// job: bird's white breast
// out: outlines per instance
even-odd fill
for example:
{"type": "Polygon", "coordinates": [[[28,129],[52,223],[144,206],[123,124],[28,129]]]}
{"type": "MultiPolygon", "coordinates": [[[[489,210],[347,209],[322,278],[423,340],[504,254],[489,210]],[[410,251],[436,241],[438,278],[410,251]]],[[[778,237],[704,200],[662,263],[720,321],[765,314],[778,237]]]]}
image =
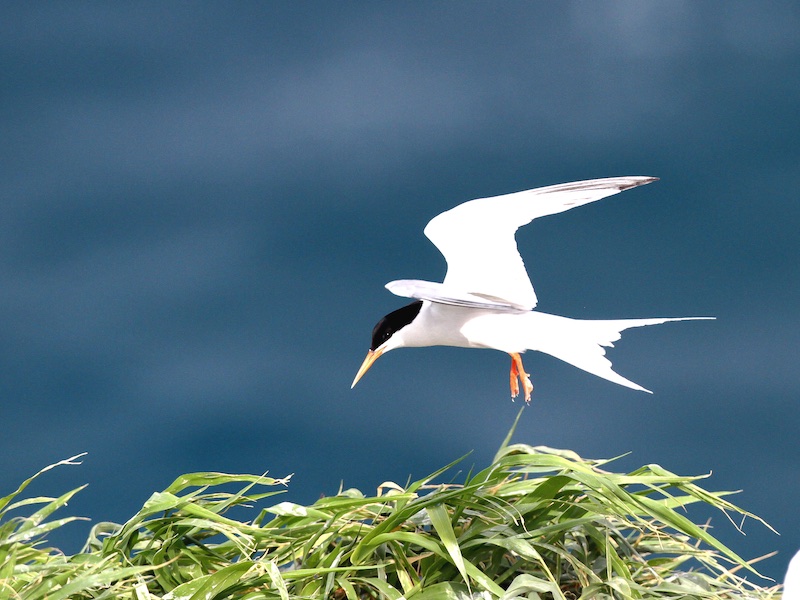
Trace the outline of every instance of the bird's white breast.
{"type": "Polygon", "coordinates": [[[525,342],[524,327],[521,322],[528,313],[505,313],[482,309],[453,306],[425,301],[417,319],[396,334],[402,336],[402,346],[411,347],[421,347],[437,345],[472,348],[493,348],[508,352],[522,352],[526,349],[525,342]]]}

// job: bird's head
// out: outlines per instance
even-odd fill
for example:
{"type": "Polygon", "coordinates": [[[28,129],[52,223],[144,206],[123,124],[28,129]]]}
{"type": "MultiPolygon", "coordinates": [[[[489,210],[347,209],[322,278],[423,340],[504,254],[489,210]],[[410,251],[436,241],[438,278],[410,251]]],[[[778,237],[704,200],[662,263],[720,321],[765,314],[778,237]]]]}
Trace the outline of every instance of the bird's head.
{"type": "Polygon", "coordinates": [[[422,306],[422,301],[416,301],[388,314],[377,323],[373,329],[370,349],[355,377],[350,389],[352,389],[378,358],[391,350],[405,346],[401,330],[413,321],[419,313],[422,306]]]}

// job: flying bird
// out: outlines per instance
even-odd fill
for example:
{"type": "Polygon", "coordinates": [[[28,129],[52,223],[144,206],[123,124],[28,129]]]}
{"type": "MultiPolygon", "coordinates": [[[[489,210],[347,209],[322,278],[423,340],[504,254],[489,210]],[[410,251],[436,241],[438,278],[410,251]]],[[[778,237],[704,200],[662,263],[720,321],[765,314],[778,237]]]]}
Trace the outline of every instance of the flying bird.
{"type": "Polygon", "coordinates": [[[657,180],[653,177],[632,176],[587,180],[550,186],[499,196],[468,201],[433,218],[423,231],[447,260],[447,273],[442,283],[414,280],[396,280],[385,285],[395,295],[415,299],[412,303],[384,316],[373,329],[370,349],[352,383],[351,390],[379,357],[394,349],[408,347],[446,346],[497,349],[511,356],[510,385],[512,399],[518,395],[522,384],[525,401],[529,403],[533,386],[523,366],[521,354],[528,350],[543,352],[599,377],[632,389],[653,393],[615,372],[605,354],[605,347],[612,347],[626,329],[675,321],[714,318],[710,317],[686,317],[604,320],[580,320],[535,311],[537,297],[516,245],[515,234],[517,229],[539,217],[560,213],[657,180]]]}

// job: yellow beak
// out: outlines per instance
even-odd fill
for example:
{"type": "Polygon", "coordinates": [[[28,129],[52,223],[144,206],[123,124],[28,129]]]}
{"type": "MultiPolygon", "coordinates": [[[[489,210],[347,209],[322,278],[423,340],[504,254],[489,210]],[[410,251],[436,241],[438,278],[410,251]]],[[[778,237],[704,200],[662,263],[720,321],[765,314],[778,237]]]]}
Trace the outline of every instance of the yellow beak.
{"type": "Polygon", "coordinates": [[[357,373],[351,386],[351,389],[354,388],[357,383],[360,379],[369,369],[376,360],[382,355],[383,351],[379,348],[374,351],[370,350],[367,355],[357,373]]]}

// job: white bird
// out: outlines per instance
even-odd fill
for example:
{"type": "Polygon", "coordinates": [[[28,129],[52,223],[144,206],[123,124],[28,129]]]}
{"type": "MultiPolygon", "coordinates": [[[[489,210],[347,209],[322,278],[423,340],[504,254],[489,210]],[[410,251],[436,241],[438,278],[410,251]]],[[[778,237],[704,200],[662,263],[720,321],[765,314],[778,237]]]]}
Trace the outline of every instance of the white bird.
{"type": "Polygon", "coordinates": [[[784,579],[782,600],[800,600],[800,551],[798,551],[791,560],[787,569],[787,572],[784,579]]]}
{"type": "Polygon", "coordinates": [[[385,287],[395,295],[416,299],[412,303],[383,317],[373,329],[370,349],[355,377],[351,389],[381,355],[401,347],[448,346],[502,350],[511,356],[510,384],[512,399],[518,395],[521,381],[527,403],[533,390],[529,374],[525,372],[520,355],[528,349],[543,352],[609,381],[637,390],[652,392],[612,371],[612,364],[605,356],[604,346],[611,347],[625,329],[674,321],[713,318],[695,317],[606,320],[580,320],[534,311],[537,298],[515,242],[515,230],[536,218],[562,212],[658,179],[633,176],[589,180],[561,184],[466,202],[433,218],[423,231],[447,260],[447,273],[442,283],[413,280],[392,281],[385,287]]]}

